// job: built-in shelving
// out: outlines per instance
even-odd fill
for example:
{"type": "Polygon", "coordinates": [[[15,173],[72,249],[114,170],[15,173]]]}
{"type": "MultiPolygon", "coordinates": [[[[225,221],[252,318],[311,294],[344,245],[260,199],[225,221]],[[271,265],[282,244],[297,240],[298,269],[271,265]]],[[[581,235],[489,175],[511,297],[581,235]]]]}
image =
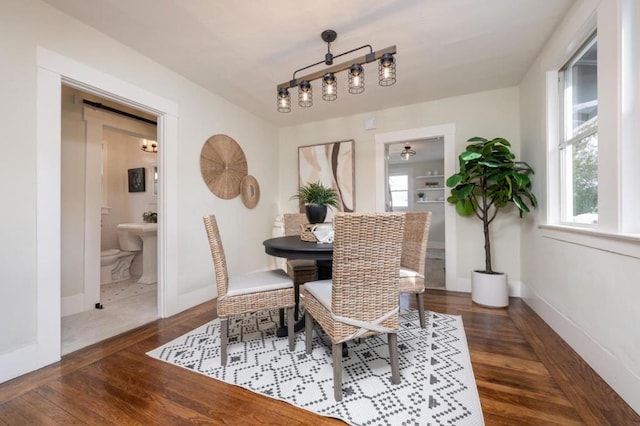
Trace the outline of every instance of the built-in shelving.
{"type": "Polygon", "coordinates": [[[432,174],[430,175],[416,176],[414,189],[416,194],[421,192],[425,193],[427,199],[423,200],[417,199],[416,203],[420,204],[437,203],[444,203],[444,175],[440,174],[432,174]],[[425,185],[430,182],[433,185],[425,185]],[[436,200],[432,198],[440,198],[436,200]]]}

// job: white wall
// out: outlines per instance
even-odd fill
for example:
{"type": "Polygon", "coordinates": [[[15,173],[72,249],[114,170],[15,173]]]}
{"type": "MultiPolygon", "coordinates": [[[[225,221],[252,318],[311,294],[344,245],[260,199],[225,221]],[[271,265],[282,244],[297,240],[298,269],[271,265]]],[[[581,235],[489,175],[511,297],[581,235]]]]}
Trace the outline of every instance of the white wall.
{"type": "MultiPolygon", "coordinates": [[[[41,366],[36,348],[38,316],[37,309],[36,255],[37,241],[36,229],[37,115],[38,96],[36,52],[39,46],[175,103],[179,108],[177,157],[178,170],[171,170],[177,177],[177,228],[168,230],[177,238],[178,309],[185,309],[215,295],[214,273],[202,222],[202,215],[214,213],[218,216],[231,274],[266,267],[268,260],[261,242],[270,235],[278,199],[278,176],[277,133],[274,127],[96,31],[37,0],[27,1],[11,0],[0,2],[0,61],[3,77],[0,82],[0,113],[11,118],[3,123],[3,137],[0,143],[0,179],[3,199],[11,206],[0,210],[0,274],[2,281],[0,288],[0,381],[41,366]],[[246,209],[239,198],[224,200],[216,198],[203,183],[199,168],[200,150],[207,138],[216,133],[228,134],[238,142],[247,155],[249,173],[256,177],[261,186],[261,201],[254,210],[246,209]]],[[[60,176],[49,176],[53,181],[60,176]]]]}
{"type": "Polygon", "coordinates": [[[117,232],[117,225],[121,223],[128,223],[143,222],[143,213],[149,211],[157,212],[157,197],[154,193],[154,168],[157,162],[157,154],[141,151],[142,139],[113,130],[106,129],[104,135],[105,156],[104,163],[106,181],[106,206],[109,210],[102,215],[101,249],[119,248],[117,232]],[[128,170],[141,167],[145,168],[145,192],[128,192],[128,170]]]}
{"type": "MultiPolygon", "coordinates": [[[[518,88],[509,88],[478,93],[341,118],[280,129],[280,212],[295,212],[297,203],[288,199],[297,189],[297,146],[351,139],[355,139],[356,211],[375,211],[375,134],[453,123],[456,129],[456,155],[463,151],[467,140],[473,136],[496,137],[505,137],[513,143],[514,152],[518,155],[520,150],[519,137],[518,88]],[[372,131],[364,131],[364,119],[374,117],[377,128],[372,131]]],[[[503,212],[492,225],[495,270],[507,272],[510,282],[518,284],[520,278],[520,254],[518,249],[520,238],[520,220],[517,214],[503,212]]],[[[456,278],[463,283],[454,288],[470,288],[469,280],[471,270],[484,267],[484,258],[482,226],[477,219],[456,216],[456,265],[456,278]]]]}
{"type": "MultiPolygon", "coordinates": [[[[597,20],[598,32],[599,111],[600,115],[599,139],[607,144],[608,148],[600,150],[601,159],[616,153],[620,108],[616,83],[621,75],[619,65],[620,10],[618,0],[587,0],[576,3],[533,65],[521,85],[520,102],[520,113],[522,148],[523,155],[537,171],[533,181],[541,204],[534,216],[535,222],[522,227],[522,267],[523,297],[634,409],[640,413],[640,343],[637,326],[640,322],[640,310],[636,307],[640,296],[638,281],[640,273],[640,258],[623,254],[620,249],[626,245],[637,246],[637,242],[613,239],[609,236],[588,236],[571,232],[557,232],[536,226],[546,224],[553,211],[547,209],[553,202],[553,192],[547,192],[548,176],[556,172],[547,166],[547,118],[545,94],[547,72],[558,70],[593,27],[593,23],[597,20]],[[613,83],[614,87],[601,87],[613,83]]],[[[600,203],[617,203],[615,190],[600,199],[600,203]]],[[[615,179],[620,173],[615,168],[601,171],[611,179],[615,179]]],[[[612,205],[603,205],[603,211],[612,205]]],[[[604,221],[614,222],[605,217],[604,221]]]]}

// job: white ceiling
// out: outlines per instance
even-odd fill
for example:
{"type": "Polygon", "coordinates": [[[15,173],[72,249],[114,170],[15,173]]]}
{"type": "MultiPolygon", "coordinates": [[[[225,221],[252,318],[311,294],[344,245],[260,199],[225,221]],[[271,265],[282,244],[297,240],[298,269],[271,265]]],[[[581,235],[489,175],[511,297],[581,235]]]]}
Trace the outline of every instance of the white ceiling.
{"type": "MultiPolygon", "coordinates": [[[[574,0],[327,0],[319,1],[289,0],[44,0],[49,4],[101,31],[237,105],[278,126],[285,126],[349,115],[481,91],[517,85],[548,38],[574,0]],[[377,83],[377,64],[365,64],[365,92],[357,96],[346,91],[346,71],[339,74],[338,100],[331,102],[321,101],[319,81],[312,82],[315,104],[310,108],[297,107],[297,89],[292,89],[292,111],[288,115],[276,111],[276,86],[291,79],[295,70],[324,59],[327,46],[319,36],[324,29],[336,30],[339,36],[330,49],[335,55],[369,43],[376,51],[392,45],[397,45],[397,84],[381,88],[377,83]]],[[[339,63],[367,52],[362,50],[335,60],[339,63]]],[[[324,68],[319,66],[308,71],[314,71],[324,68]]]]}

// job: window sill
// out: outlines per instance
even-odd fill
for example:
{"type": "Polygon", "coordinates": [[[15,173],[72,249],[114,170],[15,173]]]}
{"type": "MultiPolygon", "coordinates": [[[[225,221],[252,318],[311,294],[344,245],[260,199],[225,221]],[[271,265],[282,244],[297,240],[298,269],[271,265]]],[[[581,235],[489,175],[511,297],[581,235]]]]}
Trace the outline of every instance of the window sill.
{"type": "Polygon", "coordinates": [[[640,235],[628,234],[621,234],[609,233],[591,229],[562,225],[540,225],[543,237],[596,249],[604,251],[640,259],[640,235]]]}

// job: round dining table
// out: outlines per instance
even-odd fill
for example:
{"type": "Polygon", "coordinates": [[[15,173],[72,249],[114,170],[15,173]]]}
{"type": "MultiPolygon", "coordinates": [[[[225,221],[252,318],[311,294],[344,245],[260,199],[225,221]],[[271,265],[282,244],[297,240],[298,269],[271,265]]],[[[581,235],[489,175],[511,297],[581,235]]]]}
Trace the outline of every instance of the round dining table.
{"type": "Polygon", "coordinates": [[[304,241],[298,235],[277,237],[268,239],[263,242],[267,254],[278,257],[290,259],[309,259],[321,261],[332,260],[333,249],[333,245],[329,243],[324,243],[320,244],[316,242],[304,241]]]}
{"type": "MultiPolygon", "coordinates": [[[[333,249],[333,245],[329,243],[323,243],[311,242],[302,240],[299,235],[275,237],[263,241],[266,253],[272,256],[289,259],[302,259],[315,260],[318,268],[318,279],[331,279],[331,273],[333,249]]],[[[300,331],[304,326],[304,316],[302,319],[296,323],[295,330],[300,331]]],[[[282,327],[277,332],[278,337],[286,336],[286,328],[282,327]]],[[[283,314],[281,311],[281,319],[283,319],[283,314]]],[[[296,287],[296,295],[299,291],[296,287]]]]}

